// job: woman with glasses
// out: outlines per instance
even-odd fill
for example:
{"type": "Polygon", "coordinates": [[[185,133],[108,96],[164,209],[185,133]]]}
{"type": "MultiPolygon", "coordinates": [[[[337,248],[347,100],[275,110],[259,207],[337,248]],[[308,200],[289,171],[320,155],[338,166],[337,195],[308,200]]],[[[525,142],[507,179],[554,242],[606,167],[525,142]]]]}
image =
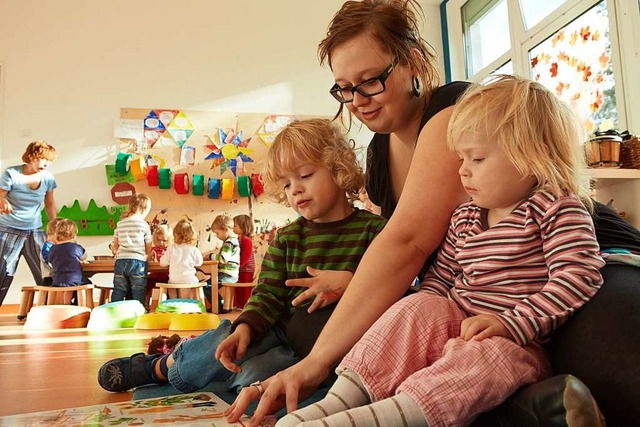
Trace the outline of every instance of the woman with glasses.
{"type": "MultiPolygon", "coordinates": [[[[309,355],[299,363],[254,387],[245,388],[227,413],[230,421],[236,421],[252,400],[261,398],[254,416],[254,426],[266,415],[285,405],[290,412],[317,388],[364,333],[390,306],[404,295],[408,286],[440,245],[454,208],[468,199],[460,183],[458,174],[459,162],[457,155],[446,147],[445,135],[455,101],[468,85],[462,81],[440,86],[435,66],[435,58],[428,45],[419,35],[416,12],[421,8],[415,0],[362,0],[345,2],[329,25],[327,36],[319,45],[319,59],[331,69],[336,82],[329,92],[340,104],[336,117],[345,118],[343,114],[346,106],[346,127],[350,127],[353,115],[375,134],[369,146],[367,164],[367,192],[371,201],[380,207],[382,215],[389,218],[389,223],[368,249],[348,288],[309,355]],[[371,293],[370,283],[376,283],[376,293],[371,293]]],[[[594,220],[600,247],[615,246],[622,242],[627,249],[640,250],[640,234],[598,204],[594,220]]],[[[582,311],[587,312],[607,289],[607,280],[612,287],[640,281],[640,269],[629,267],[616,270],[605,267],[602,272],[606,282],[603,289],[582,311]]],[[[290,285],[308,286],[305,297],[311,298],[331,285],[322,273],[312,278],[293,281],[290,285]]],[[[582,337],[580,346],[561,343],[562,353],[578,359],[577,350],[586,344],[582,337]]],[[[598,368],[591,366],[579,371],[581,376],[597,375],[598,368]]],[[[555,389],[562,405],[563,384],[555,389]]],[[[579,322],[574,319],[559,334],[579,322]]],[[[566,333],[563,340],[575,344],[576,340],[566,339],[566,333]]],[[[593,350],[598,351],[598,343],[594,341],[593,350]]]]}

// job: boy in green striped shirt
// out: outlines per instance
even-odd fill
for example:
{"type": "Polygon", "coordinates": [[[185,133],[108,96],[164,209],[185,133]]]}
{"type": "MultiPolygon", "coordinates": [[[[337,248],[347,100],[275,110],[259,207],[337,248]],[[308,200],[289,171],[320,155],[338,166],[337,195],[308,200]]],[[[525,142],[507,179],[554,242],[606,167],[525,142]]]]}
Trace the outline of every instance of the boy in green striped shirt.
{"type": "Polygon", "coordinates": [[[225,381],[228,388],[239,392],[241,388],[269,377],[297,362],[309,352],[338,299],[342,295],[367,247],[384,226],[385,219],[351,205],[364,185],[364,178],[352,147],[339,130],[335,129],[328,120],[313,119],[292,123],[279,133],[268,153],[265,177],[266,186],[278,201],[291,207],[301,216],[292,223],[279,229],[263,260],[258,283],[241,314],[233,323],[224,320],[218,328],[182,344],[170,355],[145,355],[141,353],[125,358],[114,359],[103,365],[98,375],[101,386],[110,391],[124,391],[144,384],[168,382],[182,392],[195,392],[213,381],[225,381]],[[309,306],[303,303],[309,299],[314,299],[309,306]]]}

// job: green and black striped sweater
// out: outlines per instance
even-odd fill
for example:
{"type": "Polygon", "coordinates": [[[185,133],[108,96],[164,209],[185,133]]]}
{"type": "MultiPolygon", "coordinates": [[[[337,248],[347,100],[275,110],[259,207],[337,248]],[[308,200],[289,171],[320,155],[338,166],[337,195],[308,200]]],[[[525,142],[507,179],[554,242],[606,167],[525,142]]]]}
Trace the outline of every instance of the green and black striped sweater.
{"type": "MultiPolygon", "coordinates": [[[[284,329],[295,310],[307,310],[307,305],[293,307],[290,302],[307,288],[284,286],[287,279],[310,277],[305,268],[309,266],[322,270],[337,270],[354,272],[369,245],[385,225],[385,219],[377,215],[356,208],[352,214],[340,221],[328,223],[315,223],[300,217],[290,224],[279,229],[275,237],[268,248],[263,261],[257,285],[241,314],[234,323],[234,328],[240,323],[247,323],[252,329],[252,341],[261,339],[269,328],[277,324],[284,329]]],[[[304,329],[304,324],[296,326],[304,329]]],[[[314,342],[316,337],[311,337],[314,342]]]]}

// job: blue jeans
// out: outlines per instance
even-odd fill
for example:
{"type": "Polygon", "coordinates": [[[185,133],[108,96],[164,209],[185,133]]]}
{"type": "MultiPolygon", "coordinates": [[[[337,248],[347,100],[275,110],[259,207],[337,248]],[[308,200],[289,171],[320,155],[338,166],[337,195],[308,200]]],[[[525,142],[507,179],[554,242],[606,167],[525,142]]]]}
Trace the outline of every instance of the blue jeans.
{"type": "Polygon", "coordinates": [[[114,267],[114,287],[111,298],[112,302],[120,301],[124,300],[127,294],[131,294],[133,299],[138,300],[144,307],[147,305],[145,300],[147,276],[147,262],[134,259],[116,259],[114,267]]]}
{"type": "Polygon", "coordinates": [[[172,354],[174,362],[169,368],[168,377],[170,384],[184,393],[194,392],[204,387],[212,381],[224,381],[228,389],[239,393],[241,389],[258,380],[264,380],[291,366],[300,360],[294,353],[287,343],[285,332],[278,328],[271,328],[262,340],[249,346],[244,357],[235,361],[243,370],[239,373],[233,373],[227,370],[215,357],[216,348],[230,334],[232,323],[225,319],[220,324],[217,329],[207,331],[203,334],[180,345],[172,354]]]}

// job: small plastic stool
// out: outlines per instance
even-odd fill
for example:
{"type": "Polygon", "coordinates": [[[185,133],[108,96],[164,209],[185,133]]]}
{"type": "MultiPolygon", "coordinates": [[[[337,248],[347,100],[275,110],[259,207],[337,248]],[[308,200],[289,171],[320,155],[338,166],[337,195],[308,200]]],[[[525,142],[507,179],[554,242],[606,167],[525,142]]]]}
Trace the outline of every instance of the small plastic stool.
{"type": "Polygon", "coordinates": [[[220,325],[220,319],[216,314],[208,313],[185,313],[181,314],[174,314],[168,329],[171,331],[191,331],[215,329],[220,325]]]}
{"type": "Polygon", "coordinates": [[[188,297],[200,300],[204,306],[205,300],[203,288],[208,284],[203,282],[188,284],[178,284],[162,283],[158,282],[152,296],[151,311],[154,311],[158,304],[164,300],[180,296],[180,292],[184,290],[189,290],[191,295],[188,297]],[[157,288],[158,292],[154,292],[157,288]]]}
{"type": "Polygon", "coordinates": [[[202,313],[206,312],[206,308],[204,304],[200,301],[195,299],[169,299],[159,303],[154,311],[157,313],[202,313]]]}
{"type": "Polygon", "coordinates": [[[91,313],[91,309],[82,306],[60,305],[33,306],[27,316],[24,329],[31,330],[55,329],[78,328],[82,328],[86,327],[91,313]]]}
{"type": "Polygon", "coordinates": [[[139,316],[143,315],[146,311],[143,305],[138,300],[124,300],[101,305],[95,308],[92,313],[86,328],[93,330],[133,328],[139,316]]]}
{"type": "Polygon", "coordinates": [[[169,312],[158,312],[154,313],[148,313],[140,315],[137,319],[134,325],[134,329],[153,330],[166,330],[169,328],[172,318],[177,314],[169,312]]]}

